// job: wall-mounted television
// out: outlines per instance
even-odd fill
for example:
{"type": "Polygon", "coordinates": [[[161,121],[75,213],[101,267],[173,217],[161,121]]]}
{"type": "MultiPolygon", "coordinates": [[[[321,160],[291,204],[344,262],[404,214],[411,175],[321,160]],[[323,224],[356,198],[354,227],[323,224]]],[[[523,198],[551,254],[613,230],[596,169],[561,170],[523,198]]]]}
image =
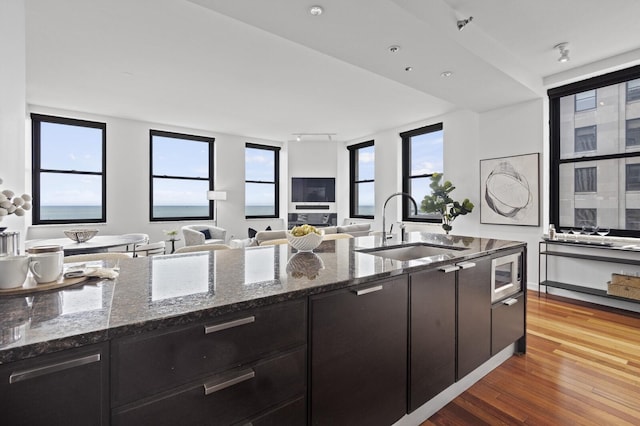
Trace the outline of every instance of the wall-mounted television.
{"type": "Polygon", "coordinates": [[[292,179],[291,198],[292,202],[335,202],[335,178],[313,178],[293,177],[292,179]]]}

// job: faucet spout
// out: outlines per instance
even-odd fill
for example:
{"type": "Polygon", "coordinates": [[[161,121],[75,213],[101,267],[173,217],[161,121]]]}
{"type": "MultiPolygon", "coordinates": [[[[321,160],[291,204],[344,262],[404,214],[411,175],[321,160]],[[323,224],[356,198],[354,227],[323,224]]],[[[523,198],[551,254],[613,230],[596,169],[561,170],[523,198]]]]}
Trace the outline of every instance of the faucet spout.
{"type": "Polygon", "coordinates": [[[414,207],[415,214],[418,214],[418,209],[417,204],[414,198],[410,194],[402,192],[397,192],[390,195],[385,201],[383,206],[382,219],[382,244],[385,245],[386,243],[386,208],[389,200],[397,196],[406,197],[411,201],[414,207]]]}

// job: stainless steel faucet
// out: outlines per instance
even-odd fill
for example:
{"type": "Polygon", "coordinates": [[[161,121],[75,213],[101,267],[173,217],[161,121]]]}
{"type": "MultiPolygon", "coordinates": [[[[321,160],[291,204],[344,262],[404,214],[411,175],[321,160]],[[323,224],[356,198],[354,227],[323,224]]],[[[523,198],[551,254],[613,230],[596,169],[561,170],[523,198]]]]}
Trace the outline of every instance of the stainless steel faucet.
{"type": "Polygon", "coordinates": [[[386,208],[387,204],[391,198],[398,196],[404,196],[409,198],[412,202],[415,210],[415,214],[418,214],[418,209],[417,204],[413,197],[410,194],[402,192],[397,192],[390,195],[386,200],[383,206],[382,227],[382,244],[385,245],[386,243],[386,217],[385,219],[386,213],[386,208]]]}

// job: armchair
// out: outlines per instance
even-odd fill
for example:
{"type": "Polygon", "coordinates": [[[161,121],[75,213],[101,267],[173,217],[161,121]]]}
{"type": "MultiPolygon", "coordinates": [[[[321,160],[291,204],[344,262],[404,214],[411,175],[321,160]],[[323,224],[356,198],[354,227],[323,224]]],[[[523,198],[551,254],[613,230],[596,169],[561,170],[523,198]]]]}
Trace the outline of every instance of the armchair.
{"type": "Polygon", "coordinates": [[[208,225],[201,224],[197,225],[191,225],[183,226],[182,230],[185,246],[189,246],[207,244],[225,244],[226,240],[226,230],[219,227],[208,225]]]}

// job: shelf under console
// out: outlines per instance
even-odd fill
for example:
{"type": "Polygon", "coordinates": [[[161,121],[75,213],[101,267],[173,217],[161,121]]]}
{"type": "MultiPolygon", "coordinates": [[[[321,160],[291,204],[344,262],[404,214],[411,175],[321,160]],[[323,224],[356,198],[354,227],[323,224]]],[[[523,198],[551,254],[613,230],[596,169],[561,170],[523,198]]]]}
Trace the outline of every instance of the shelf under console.
{"type": "Polygon", "coordinates": [[[548,279],[548,266],[546,261],[543,268],[543,257],[554,257],[572,259],[576,259],[595,262],[603,262],[626,265],[640,266],[640,259],[634,259],[617,256],[624,252],[638,252],[637,249],[629,249],[625,247],[609,245],[583,244],[568,243],[561,241],[550,241],[544,240],[539,242],[539,282],[538,293],[540,294],[543,285],[546,293],[548,288],[553,288],[575,292],[609,299],[635,303],[639,303],[640,301],[636,299],[610,294],[606,290],[592,287],[585,285],[571,284],[566,282],[548,279]],[[550,250],[550,246],[559,246],[567,248],[574,248],[578,247],[586,249],[594,249],[599,252],[609,254],[605,256],[601,255],[555,250],[550,250]],[[600,251],[605,249],[605,253],[600,251]]]}

